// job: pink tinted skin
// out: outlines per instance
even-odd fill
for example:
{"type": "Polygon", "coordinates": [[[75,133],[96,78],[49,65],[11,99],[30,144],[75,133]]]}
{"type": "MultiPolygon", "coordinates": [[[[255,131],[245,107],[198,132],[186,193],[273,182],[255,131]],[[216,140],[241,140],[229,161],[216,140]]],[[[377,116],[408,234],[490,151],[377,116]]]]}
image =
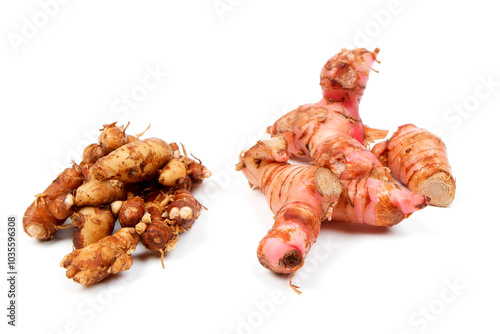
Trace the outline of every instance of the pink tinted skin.
{"type": "Polygon", "coordinates": [[[390,195],[390,199],[392,203],[396,205],[399,210],[406,216],[407,216],[425,207],[428,203],[426,196],[414,193],[403,188],[399,188],[401,189],[396,189],[391,191],[390,195]]]}
{"type": "Polygon", "coordinates": [[[373,170],[383,167],[379,160],[368,150],[361,143],[364,139],[362,123],[354,121],[342,115],[344,110],[342,103],[335,102],[331,103],[323,99],[319,103],[303,105],[279,119],[269,130],[272,135],[281,135],[287,140],[289,153],[294,156],[307,156],[311,158],[314,164],[324,166],[331,169],[341,179],[347,179],[368,176],[374,176],[383,179],[383,175],[388,175],[387,180],[392,180],[388,171],[381,170],[378,176],[371,174],[373,170]]]}
{"type": "Polygon", "coordinates": [[[397,179],[406,184],[408,180],[407,180],[405,171],[402,167],[404,162],[397,158],[399,154],[404,147],[401,143],[407,135],[414,133],[422,132],[421,130],[412,125],[405,125],[401,126],[388,143],[387,148],[388,155],[387,156],[387,160],[388,166],[391,170],[393,174],[397,179]]]}
{"type": "Polygon", "coordinates": [[[274,163],[268,163],[267,165],[259,167],[259,171],[253,171],[253,175],[260,181],[260,189],[264,194],[273,214],[277,215],[275,223],[272,228],[259,244],[259,257],[261,262],[265,262],[267,267],[275,272],[284,274],[293,272],[295,268],[287,268],[282,265],[282,259],[288,251],[295,249],[299,251],[303,260],[318,236],[322,213],[322,206],[315,193],[311,193],[311,185],[308,178],[302,176],[307,174],[314,175],[314,171],[317,167],[285,165],[274,163]],[[292,207],[302,205],[313,219],[305,224],[292,215],[287,218],[286,205],[290,203],[292,207]],[[270,173],[275,175],[270,182],[266,183],[270,173]],[[290,187],[287,191],[282,191],[285,183],[290,187]]]}
{"type": "Polygon", "coordinates": [[[282,150],[276,150],[259,143],[246,152],[242,152],[240,156],[240,162],[245,163],[245,167],[241,170],[251,185],[256,187],[260,187],[262,178],[265,173],[284,164],[288,165],[287,162],[289,158],[288,152],[286,149],[282,150]],[[264,162],[257,168],[254,163],[256,159],[264,162]]]}
{"type": "MultiPolygon", "coordinates": [[[[309,250],[304,241],[308,236],[302,231],[301,227],[297,223],[291,222],[287,222],[286,229],[290,229],[290,240],[286,242],[279,238],[273,237],[269,238],[269,237],[263,239],[264,244],[263,251],[266,255],[271,263],[275,263],[275,267],[279,267],[279,260],[282,259],[286,252],[292,249],[298,249],[302,254],[306,254],[309,250]]],[[[285,226],[277,226],[276,228],[285,228],[285,226]]]]}
{"type": "MultiPolygon", "coordinates": [[[[355,49],[353,50],[344,50],[331,58],[323,68],[321,74],[321,84],[323,92],[323,98],[315,104],[306,104],[282,117],[278,122],[288,118],[293,119],[295,115],[311,107],[322,107],[328,111],[329,125],[322,124],[320,132],[314,134],[316,143],[325,138],[336,135],[347,135],[352,137],[363,144],[364,140],[364,128],[359,115],[358,106],[367,83],[369,75],[378,51],[370,52],[364,49],[355,49]]],[[[311,157],[309,150],[306,146],[317,123],[313,121],[305,125],[296,126],[289,132],[280,133],[288,140],[290,154],[297,156],[307,155],[311,157]]],[[[271,133],[276,134],[276,123],[271,129],[271,133]]]]}
{"type": "Polygon", "coordinates": [[[336,102],[332,102],[327,99],[323,98],[316,105],[324,108],[331,112],[333,122],[332,123],[336,130],[338,132],[349,135],[357,140],[362,144],[364,140],[364,133],[363,124],[358,114],[357,117],[352,117],[352,114],[346,106],[345,103],[336,102]],[[346,119],[340,119],[339,116],[341,116],[346,119]],[[342,124],[342,127],[338,125],[342,124]]]}
{"type": "Polygon", "coordinates": [[[363,127],[361,123],[354,122],[343,116],[341,104],[337,103],[327,103],[324,99],[317,103],[303,105],[287,114],[278,120],[269,130],[272,135],[279,135],[285,137],[288,143],[288,151],[293,156],[312,156],[312,148],[317,146],[327,138],[343,136],[349,136],[355,138],[358,142],[362,143],[364,138],[363,133],[363,127]],[[320,108],[324,113],[326,118],[319,123],[317,119],[312,118],[305,124],[300,123],[291,125],[290,131],[278,131],[277,124],[288,118],[293,119],[299,114],[306,113],[309,108],[320,108]]]}
{"type": "Polygon", "coordinates": [[[370,52],[364,49],[354,49],[352,50],[343,50],[331,58],[329,60],[322,69],[320,76],[323,95],[326,99],[337,102],[343,102],[346,110],[346,115],[356,120],[361,120],[359,114],[359,103],[366,87],[369,75],[379,50],[376,48],[374,52],[370,52]]]}
{"type": "MultiPolygon", "coordinates": [[[[332,136],[325,141],[325,145],[321,145],[319,149],[314,152],[315,159],[314,160],[315,163],[329,168],[342,180],[348,180],[366,176],[370,176],[374,169],[384,169],[381,163],[374,155],[358,142],[352,138],[347,136],[336,137],[332,136]],[[340,163],[335,159],[339,158],[333,154],[335,151],[335,145],[342,145],[343,149],[341,154],[344,160],[340,163]],[[327,144],[331,142],[331,146],[327,144]]],[[[387,170],[382,170],[382,174],[389,174],[387,170]]]]}
{"type": "Polygon", "coordinates": [[[337,207],[333,210],[332,221],[338,221],[381,226],[392,226],[400,222],[411,214],[427,206],[428,202],[425,196],[414,193],[399,186],[393,183],[381,181],[373,178],[363,178],[358,180],[343,181],[345,191],[337,207]]]}
{"type": "Polygon", "coordinates": [[[298,251],[300,254],[300,261],[302,262],[316,239],[319,232],[319,225],[316,233],[306,232],[302,226],[292,220],[282,220],[280,224],[275,224],[270,232],[260,241],[258,249],[259,260],[267,267],[274,272],[282,274],[288,274],[294,272],[296,268],[295,266],[289,267],[283,264],[283,260],[290,251],[298,251]],[[279,237],[280,232],[286,233],[287,239],[279,237]],[[313,236],[314,241],[310,242],[313,236]]]}
{"type": "Polygon", "coordinates": [[[388,143],[388,141],[387,140],[378,143],[374,145],[371,151],[377,159],[383,163],[383,165],[387,166],[386,160],[384,159],[382,159],[387,149],[388,143]]]}
{"type": "Polygon", "coordinates": [[[292,273],[297,266],[288,266],[283,264],[287,253],[294,250],[300,252],[296,261],[303,260],[318,236],[321,220],[331,201],[322,197],[316,190],[314,180],[315,171],[321,167],[313,166],[307,166],[291,165],[285,162],[277,162],[273,160],[273,153],[264,145],[258,144],[241,155],[240,160],[246,165],[242,171],[252,185],[258,187],[265,196],[269,206],[275,216],[275,223],[272,228],[259,244],[258,253],[259,259],[263,265],[277,273],[292,273]],[[254,162],[258,160],[258,165],[254,162]]]}
{"type": "Polygon", "coordinates": [[[425,172],[430,165],[433,168],[439,168],[451,174],[451,169],[449,165],[448,158],[445,145],[436,136],[432,135],[426,130],[415,126],[411,124],[407,124],[400,127],[389,140],[375,145],[372,150],[375,156],[386,158],[388,166],[395,178],[413,190],[419,188],[413,183],[418,182],[418,178],[413,176],[421,172],[425,172]]]}

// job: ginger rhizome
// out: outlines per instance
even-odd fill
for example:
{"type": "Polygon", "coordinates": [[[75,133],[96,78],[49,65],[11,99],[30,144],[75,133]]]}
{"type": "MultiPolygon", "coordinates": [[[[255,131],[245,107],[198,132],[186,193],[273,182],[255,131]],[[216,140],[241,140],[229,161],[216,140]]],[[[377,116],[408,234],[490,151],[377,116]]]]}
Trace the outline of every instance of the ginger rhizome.
{"type": "Polygon", "coordinates": [[[47,188],[44,192],[37,195],[35,200],[27,209],[23,217],[23,227],[25,232],[31,237],[42,240],[50,240],[59,229],[64,228],[62,225],[71,214],[74,207],[74,199],[73,192],[83,183],[84,179],[80,165],[73,164],[73,166],[64,170],[47,188]]]}
{"type": "Polygon", "coordinates": [[[117,121],[112,123],[104,125],[98,138],[98,143],[94,143],[87,146],[84,151],[80,165],[83,170],[85,176],[87,179],[88,170],[98,159],[110,153],[114,150],[126,144],[138,141],[141,136],[149,129],[149,126],[141,133],[135,136],[127,134],[125,132],[129,124],[126,126],[116,126],[117,121]]]}
{"type": "Polygon", "coordinates": [[[166,207],[166,211],[163,215],[165,216],[182,230],[186,231],[190,229],[195,221],[200,215],[202,210],[202,205],[196,199],[190,191],[186,189],[177,189],[172,195],[170,204],[166,207]]]}
{"type": "Polygon", "coordinates": [[[372,52],[362,48],[350,50],[343,50],[328,60],[321,71],[320,78],[320,84],[322,89],[323,97],[331,102],[338,102],[342,104],[344,108],[343,115],[353,120],[357,127],[352,136],[359,140],[359,136],[363,135],[362,125],[359,124],[361,120],[359,113],[359,103],[366,87],[370,72],[374,63],[378,61],[376,58],[380,50],[377,48],[372,52]]]}
{"type": "Polygon", "coordinates": [[[75,249],[79,249],[96,242],[103,238],[112,234],[115,225],[116,217],[112,212],[110,207],[101,207],[85,206],[77,209],[71,216],[71,223],[74,227],[73,236],[73,244],[75,249]]]}
{"type": "Polygon", "coordinates": [[[370,52],[364,49],[345,50],[330,59],[322,69],[320,83],[323,90],[323,98],[317,103],[303,105],[280,118],[267,131],[273,136],[283,136],[288,140],[290,154],[297,157],[306,156],[311,159],[311,163],[329,168],[342,180],[365,177],[372,177],[387,181],[393,181],[390,171],[382,165],[379,160],[363,145],[375,140],[385,138],[388,132],[384,130],[373,129],[362,124],[359,112],[359,104],[368,80],[369,73],[379,51],[370,52]]]}
{"type": "Polygon", "coordinates": [[[98,180],[93,177],[83,183],[75,192],[75,204],[78,206],[102,206],[119,200],[123,200],[127,199],[127,192],[125,183],[117,180],[98,180]]]}
{"type": "Polygon", "coordinates": [[[122,227],[134,227],[139,223],[146,212],[146,209],[144,201],[141,197],[134,197],[124,201],[119,201],[113,202],[111,208],[114,214],[118,216],[118,219],[122,227]]]}
{"type": "Polygon", "coordinates": [[[64,258],[60,265],[67,269],[67,277],[81,284],[94,284],[113,274],[129,269],[132,264],[131,254],[139,242],[147,249],[161,254],[162,266],[164,253],[175,248],[180,233],[188,231],[201,213],[202,206],[195,198],[191,190],[193,184],[199,184],[212,173],[196,158],[189,158],[182,144],[182,154],[177,143],[168,143],[158,138],[139,139],[146,131],[134,136],[125,133],[128,126],[118,126],[115,122],[103,126],[97,142],[86,147],[83,153],[81,162],[62,172],[43,193],[37,195],[35,201],[27,209],[23,219],[23,227],[29,236],[44,240],[51,239],[57,230],[68,227],[73,227],[73,246],[75,250],[64,258]],[[122,228],[113,234],[117,220],[122,228]],[[69,217],[71,224],[62,225],[69,217]]]}
{"type": "Polygon", "coordinates": [[[287,163],[288,158],[286,140],[280,136],[275,138],[258,142],[255,146],[241,154],[237,169],[242,171],[252,186],[259,188],[264,195],[275,217],[274,225],[258,246],[258,258],[262,265],[278,273],[291,273],[302,266],[305,257],[316,240],[322,220],[330,217],[332,211],[339,199],[342,188],[340,181],[329,169],[317,166],[298,166],[287,163]]]}
{"type": "Polygon", "coordinates": [[[147,213],[135,227],[141,238],[143,246],[151,251],[160,253],[162,267],[164,267],[163,258],[165,253],[174,249],[178,239],[178,233],[174,233],[173,229],[167,220],[163,216],[166,206],[170,199],[166,188],[149,193],[144,199],[145,205],[145,209],[147,213]]]}
{"type": "Polygon", "coordinates": [[[131,143],[121,146],[109,154],[97,160],[90,170],[90,174],[98,180],[107,180],[111,179],[131,183],[139,182],[150,179],[157,175],[158,170],[162,168],[173,156],[172,148],[166,142],[158,138],[150,138],[131,143]]]}
{"type": "MultiPolygon", "coordinates": [[[[205,178],[209,178],[211,175],[211,171],[203,165],[199,159],[189,157],[183,145],[181,143],[183,154],[180,152],[179,147],[175,142],[170,144],[174,157],[161,169],[158,181],[165,186],[175,186],[179,188],[182,183],[186,182],[188,177],[190,181],[197,184],[202,182],[205,178]]],[[[185,188],[192,186],[186,184],[185,188]]]]}
{"type": "Polygon", "coordinates": [[[164,267],[163,259],[165,254],[174,249],[179,239],[180,234],[189,230],[200,215],[203,207],[196,199],[190,191],[190,187],[191,183],[182,183],[180,188],[163,187],[152,191],[144,197],[144,206],[146,213],[135,227],[141,237],[142,243],[148,250],[160,253],[162,267],[164,267]]]}
{"type": "Polygon", "coordinates": [[[268,131],[272,136],[280,135],[287,139],[290,155],[298,157],[305,156],[311,158],[311,163],[329,168],[342,180],[371,176],[386,181],[393,181],[389,170],[357,139],[352,136],[352,126],[353,122],[342,114],[344,108],[341,103],[332,104],[324,101],[319,103],[301,106],[280,118],[268,131]]]}
{"type": "Polygon", "coordinates": [[[264,193],[275,217],[275,223],[258,247],[258,258],[263,266],[277,273],[293,273],[303,265],[305,256],[317,238],[322,221],[343,222],[388,227],[394,226],[429,204],[444,206],[452,202],[455,190],[455,181],[451,174],[444,145],[440,139],[421,129],[408,125],[401,127],[390,139],[376,144],[371,151],[368,145],[386,138],[388,131],[371,128],[362,123],[359,111],[359,105],[378,54],[380,49],[370,50],[361,49],[343,50],[328,60],[321,70],[320,79],[322,98],[316,103],[304,104],[284,115],[266,129],[272,140],[260,140],[255,146],[241,153],[237,170],[241,170],[251,185],[264,193]],[[313,166],[293,165],[288,163],[288,156],[308,162],[313,166]],[[328,197],[323,190],[329,187],[336,190],[328,197]],[[317,177],[320,171],[325,184],[320,182],[317,177]]]}
{"type": "Polygon", "coordinates": [[[407,124],[399,127],[392,137],[386,141],[381,142],[375,145],[372,150],[376,156],[388,166],[396,179],[405,185],[412,191],[429,197],[429,204],[437,206],[448,206],[453,202],[456,188],[455,179],[452,175],[445,145],[441,139],[427,130],[417,127],[412,124],[407,124]]]}
{"type": "Polygon", "coordinates": [[[104,238],[81,249],[77,249],[65,256],[61,262],[61,266],[67,270],[66,275],[69,278],[80,284],[92,284],[100,281],[113,274],[130,269],[133,263],[131,254],[135,251],[139,241],[139,236],[133,228],[122,228],[110,236],[104,238]]]}
{"type": "Polygon", "coordinates": [[[135,136],[127,134],[125,132],[129,124],[125,126],[117,126],[116,123],[118,122],[112,122],[114,123],[104,125],[98,138],[98,145],[102,148],[106,155],[118,148],[126,144],[138,141],[141,136],[149,127],[142,133],[135,136]]]}
{"type": "Polygon", "coordinates": [[[394,183],[382,181],[377,179],[368,177],[343,181],[343,191],[339,202],[333,211],[330,220],[334,221],[355,223],[389,227],[394,225],[409,217],[413,213],[427,206],[428,202],[426,196],[414,193],[394,183]]]}

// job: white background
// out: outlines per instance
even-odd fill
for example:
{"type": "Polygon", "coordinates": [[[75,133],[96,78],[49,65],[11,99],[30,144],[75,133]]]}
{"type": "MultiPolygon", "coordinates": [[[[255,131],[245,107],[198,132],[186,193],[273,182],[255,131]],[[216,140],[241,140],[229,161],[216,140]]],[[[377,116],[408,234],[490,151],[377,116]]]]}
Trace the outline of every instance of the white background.
{"type": "Polygon", "coordinates": [[[381,333],[388,334],[498,332],[500,224],[498,214],[497,143],[500,99],[499,30],[498,11],[490,0],[463,2],[421,0],[333,1],[260,1],[256,0],[154,1],[3,1],[0,7],[1,36],[0,95],[2,150],[0,264],[6,277],[6,220],[13,213],[21,220],[25,209],[71,160],[78,160],[84,147],[97,139],[97,130],[109,121],[130,122],[129,132],[135,135],[151,124],[147,135],[181,143],[213,171],[213,177],[194,192],[208,209],[165,259],[166,269],[161,268],[159,257],[138,247],[132,269],[94,286],[81,286],[67,279],[58,262],[72,249],[70,231],[62,231],[51,242],[37,242],[18,230],[17,328],[7,326],[7,283],[3,277],[0,283],[2,332],[95,333],[153,331],[175,333],[381,333]],[[319,72],[325,61],[346,46],[380,47],[379,57],[359,109],[365,124],[394,131],[398,126],[410,122],[443,135],[457,182],[457,197],[450,208],[427,207],[389,230],[325,222],[319,238],[294,281],[304,293],[299,296],[288,287],[288,278],[272,274],[258,263],[255,248],[272,224],[272,215],[259,191],[250,191],[244,176],[233,171],[239,151],[266,137],[264,129],[285,112],[320,99],[319,72]],[[157,72],[157,82],[150,80],[149,72],[157,72]],[[122,99],[132,95],[129,108],[122,99]]]}

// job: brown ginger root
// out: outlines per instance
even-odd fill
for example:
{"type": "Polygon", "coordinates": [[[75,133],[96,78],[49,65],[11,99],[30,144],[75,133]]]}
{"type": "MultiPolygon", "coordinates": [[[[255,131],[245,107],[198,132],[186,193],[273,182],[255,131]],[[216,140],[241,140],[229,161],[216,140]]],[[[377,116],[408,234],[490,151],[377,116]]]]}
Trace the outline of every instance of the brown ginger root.
{"type": "Polygon", "coordinates": [[[114,150],[126,144],[138,141],[140,136],[142,136],[149,128],[149,127],[141,133],[135,136],[126,134],[125,132],[129,124],[129,123],[125,126],[116,126],[117,121],[112,123],[104,125],[98,138],[98,143],[91,144],[85,148],[80,165],[82,167],[85,178],[87,181],[90,167],[100,158],[106,156],[114,150]]]}
{"type": "Polygon", "coordinates": [[[117,214],[119,222],[122,227],[133,227],[139,223],[146,212],[145,204],[142,198],[138,197],[134,197],[123,202],[122,201],[114,202],[112,205],[112,209],[114,209],[114,213],[117,214]],[[116,207],[119,206],[119,209],[116,207]]]}
{"type": "Polygon", "coordinates": [[[177,181],[177,180],[185,178],[187,175],[187,170],[188,168],[185,163],[178,158],[171,158],[167,163],[161,170],[159,176],[158,180],[162,185],[169,186],[175,186],[177,181]]]}
{"type": "Polygon", "coordinates": [[[136,141],[134,136],[128,136],[125,132],[129,124],[125,126],[116,126],[117,121],[112,123],[104,125],[98,138],[98,143],[99,145],[107,155],[114,150],[132,141],[129,140],[136,141]]]}
{"type": "Polygon", "coordinates": [[[63,228],[62,225],[72,212],[74,201],[72,193],[82,184],[84,179],[81,168],[74,163],[73,166],[64,170],[47,188],[43,193],[36,195],[36,199],[27,209],[23,217],[23,227],[25,232],[31,237],[42,240],[50,240],[59,229],[63,228]]]}
{"type": "Polygon", "coordinates": [[[203,165],[201,161],[193,156],[194,159],[189,158],[184,146],[181,143],[183,154],[182,155],[178,146],[176,143],[171,143],[170,145],[173,151],[174,157],[176,160],[183,163],[184,167],[179,166],[175,166],[171,171],[164,171],[160,174],[160,178],[162,178],[162,174],[165,181],[163,182],[159,180],[161,184],[168,185],[172,185],[178,180],[186,176],[190,178],[193,183],[201,183],[205,179],[211,177],[211,171],[207,167],[203,165]],[[170,184],[166,184],[165,182],[169,182],[170,179],[170,184]]]}
{"type": "Polygon", "coordinates": [[[184,189],[188,191],[190,191],[191,190],[193,181],[192,180],[189,176],[186,176],[186,177],[178,179],[174,187],[171,188],[174,189],[184,189]]]}
{"type": "Polygon", "coordinates": [[[135,135],[130,135],[125,132],[129,125],[129,123],[125,126],[116,126],[117,121],[112,123],[104,125],[98,138],[98,145],[101,146],[106,155],[110,153],[114,150],[124,145],[135,142],[139,141],[141,136],[149,129],[149,125],[142,133],[135,135]]]}
{"type": "Polygon", "coordinates": [[[89,170],[92,165],[100,158],[106,155],[107,154],[102,147],[102,146],[96,143],[94,143],[89,145],[85,148],[82,156],[82,160],[79,165],[82,169],[83,175],[84,173],[85,180],[88,180],[89,176],[89,170]]]}
{"type": "Polygon", "coordinates": [[[210,176],[210,171],[196,158],[188,158],[183,146],[184,157],[175,143],[171,145],[158,138],[139,139],[145,132],[132,136],[124,133],[128,126],[117,126],[116,122],[102,126],[98,142],[87,146],[84,150],[80,164],[76,164],[62,172],[43,193],[37,195],[35,200],[27,210],[23,218],[23,227],[28,235],[45,240],[51,239],[58,229],[74,226],[73,241],[74,251],[64,257],[60,265],[67,269],[67,276],[82,284],[90,284],[98,282],[112,274],[129,269],[132,264],[131,254],[141,238],[146,249],[160,253],[163,267],[163,255],[174,248],[178,240],[179,233],[186,231],[199,215],[199,204],[192,195],[180,196],[182,190],[189,194],[193,182],[200,183],[205,178],[210,176]],[[160,171],[171,159],[170,166],[177,164],[181,169],[181,173],[174,176],[166,187],[157,181],[160,171]],[[178,224],[168,219],[167,206],[175,198],[179,204],[182,199],[186,204],[178,208],[178,224]],[[122,228],[111,236],[117,216],[122,228]],[[71,216],[71,224],[63,225],[66,219],[71,216]]]}
{"type": "Polygon", "coordinates": [[[127,197],[127,193],[126,186],[123,182],[115,180],[98,180],[92,177],[88,181],[84,182],[81,186],[76,189],[75,196],[75,204],[78,206],[102,206],[118,200],[125,200],[127,197]]]}
{"type": "Polygon", "coordinates": [[[179,189],[174,192],[172,196],[172,202],[168,206],[166,210],[166,217],[176,225],[180,227],[182,231],[186,231],[190,229],[195,221],[201,214],[202,206],[191,193],[189,190],[179,189]]]}
{"type": "Polygon", "coordinates": [[[133,263],[131,255],[134,252],[139,241],[139,236],[133,228],[122,228],[113,234],[102,239],[81,249],[77,249],[65,256],[61,262],[61,266],[67,270],[66,276],[81,284],[91,284],[99,282],[113,274],[130,269],[133,263]]]}
{"type": "Polygon", "coordinates": [[[124,145],[118,148],[109,154],[97,160],[95,164],[91,167],[90,174],[94,176],[97,180],[107,180],[112,179],[124,182],[134,183],[148,180],[156,176],[159,169],[163,167],[173,156],[172,150],[168,144],[162,140],[157,138],[150,138],[142,140],[124,145]]]}
{"type": "Polygon", "coordinates": [[[76,249],[80,249],[98,241],[103,238],[112,234],[115,224],[115,217],[109,206],[101,208],[89,206],[85,206],[80,208],[71,215],[71,221],[74,228],[73,237],[73,244],[76,249]]]}
{"type": "Polygon", "coordinates": [[[202,165],[201,161],[197,160],[191,160],[188,164],[188,168],[187,173],[193,182],[194,183],[199,183],[203,182],[203,180],[210,177],[211,175],[211,171],[203,165],[202,165]]]}
{"type": "Polygon", "coordinates": [[[164,268],[163,258],[165,253],[174,249],[178,239],[178,232],[175,234],[166,219],[162,217],[167,203],[169,202],[170,198],[165,191],[158,190],[149,194],[144,198],[145,206],[147,213],[139,223],[135,227],[145,248],[151,251],[160,253],[162,267],[164,268]]]}

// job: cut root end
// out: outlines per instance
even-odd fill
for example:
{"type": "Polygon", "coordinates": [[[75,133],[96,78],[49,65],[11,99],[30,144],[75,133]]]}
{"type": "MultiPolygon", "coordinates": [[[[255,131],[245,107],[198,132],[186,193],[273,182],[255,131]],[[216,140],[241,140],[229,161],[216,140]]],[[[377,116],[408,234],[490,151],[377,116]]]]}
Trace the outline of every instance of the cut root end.
{"type": "Polygon", "coordinates": [[[285,253],[283,257],[280,261],[280,265],[285,268],[291,270],[295,270],[303,265],[303,259],[302,255],[300,251],[296,249],[291,249],[285,253]]]}
{"type": "Polygon", "coordinates": [[[331,199],[338,199],[342,191],[342,184],[340,181],[330,169],[320,167],[315,174],[315,182],[317,186],[319,192],[325,197],[331,199]]]}
{"type": "Polygon", "coordinates": [[[41,240],[48,240],[52,237],[49,231],[45,226],[38,224],[31,224],[27,226],[26,225],[25,231],[30,237],[41,240]]]}
{"type": "Polygon", "coordinates": [[[422,182],[419,189],[418,193],[425,195],[429,198],[429,204],[434,206],[445,207],[450,205],[454,201],[456,187],[455,180],[449,173],[440,172],[433,175],[422,182]]]}

